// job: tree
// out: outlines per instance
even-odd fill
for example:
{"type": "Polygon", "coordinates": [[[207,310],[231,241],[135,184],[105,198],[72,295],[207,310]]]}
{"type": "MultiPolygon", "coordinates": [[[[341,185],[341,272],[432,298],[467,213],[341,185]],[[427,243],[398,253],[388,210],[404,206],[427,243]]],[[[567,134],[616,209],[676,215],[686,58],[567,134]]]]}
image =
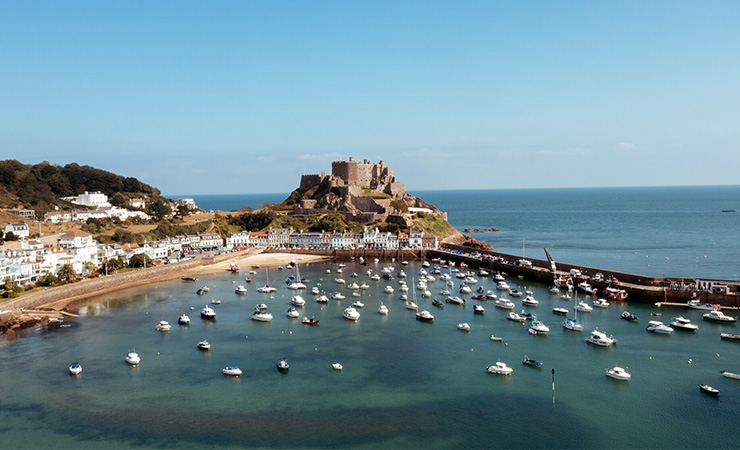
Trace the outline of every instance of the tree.
{"type": "Polygon", "coordinates": [[[112,196],[109,201],[113,206],[121,207],[125,205],[126,203],[126,198],[122,193],[118,192],[112,196]]]}
{"type": "Polygon", "coordinates": [[[5,233],[4,240],[7,241],[17,241],[18,239],[18,237],[11,231],[7,231],[9,232],[5,233]]]}
{"type": "Polygon", "coordinates": [[[61,280],[67,282],[73,280],[77,277],[77,274],[73,267],[71,263],[66,263],[59,269],[57,273],[57,277],[61,280]]]}
{"type": "Polygon", "coordinates": [[[4,297],[10,298],[15,296],[17,292],[20,292],[20,287],[15,285],[14,281],[9,277],[7,277],[3,280],[5,292],[4,293],[4,297]]]}
{"type": "Polygon", "coordinates": [[[95,264],[90,261],[88,261],[84,263],[85,274],[86,273],[88,274],[91,273],[95,270],[95,264]]]}
{"type": "Polygon", "coordinates": [[[129,261],[129,267],[136,268],[141,267],[145,267],[153,265],[151,258],[145,254],[137,254],[132,257],[129,261]]]}
{"type": "Polygon", "coordinates": [[[178,218],[183,219],[190,214],[191,210],[191,208],[187,205],[178,205],[175,212],[174,217],[174,218],[178,218]]]}
{"type": "Polygon", "coordinates": [[[47,273],[43,280],[42,279],[39,283],[40,286],[46,286],[50,287],[55,285],[59,283],[59,278],[52,273],[47,273]]]}
{"type": "Polygon", "coordinates": [[[155,217],[157,221],[161,221],[165,216],[170,215],[172,211],[169,205],[162,200],[158,198],[151,202],[147,209],[150,214],[155,217]]]}

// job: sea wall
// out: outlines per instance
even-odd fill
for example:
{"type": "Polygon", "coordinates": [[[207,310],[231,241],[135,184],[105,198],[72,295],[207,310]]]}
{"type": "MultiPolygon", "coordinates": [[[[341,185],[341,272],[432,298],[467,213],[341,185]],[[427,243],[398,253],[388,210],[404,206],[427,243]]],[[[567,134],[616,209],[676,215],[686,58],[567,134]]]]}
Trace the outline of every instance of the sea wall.
{"type": "Polygon", "coordinates": [[[92,279],[86,279],[73,283],[51,289],[39,291],[25,295],[2,306],[2,309],[32,309],[55,302],[78,297],[87,297],[94,296],[98,292],[103,292],[111,289],[135,285],[140,282],[149,280],[153,278],[168,277],[187,269],[203,265],[212,264],[227,259],[231,256],[227,254],[211,257],[204,257],[178,263],[157,266],[144,269],[128,271],[92,279]]]}

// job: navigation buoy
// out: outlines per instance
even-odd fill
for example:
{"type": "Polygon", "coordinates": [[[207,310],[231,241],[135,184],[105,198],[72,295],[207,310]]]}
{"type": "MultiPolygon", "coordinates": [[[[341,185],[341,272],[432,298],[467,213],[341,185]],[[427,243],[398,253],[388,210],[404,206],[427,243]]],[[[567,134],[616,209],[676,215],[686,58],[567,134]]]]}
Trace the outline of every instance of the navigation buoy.
{"type": "Polygon", "coordinates": [[[508,346],[508,343],[504,343],[505,346],[508,346]]]}
{"type": "Polygon", "coordinates": [[[691,364],[692,363],[692,359],[689,359],[688,362],[688,364],[691,364]]]}
{"type": "Polygon", "coordinates": [[[473,350],[475,349],[471,348],[471,352],[475,351],[473,350]]]}
{"type": "Polygon", "coordinates": [[[716,356],[719,357],[720,357],[719,353],[717,353],[716,356]]]}

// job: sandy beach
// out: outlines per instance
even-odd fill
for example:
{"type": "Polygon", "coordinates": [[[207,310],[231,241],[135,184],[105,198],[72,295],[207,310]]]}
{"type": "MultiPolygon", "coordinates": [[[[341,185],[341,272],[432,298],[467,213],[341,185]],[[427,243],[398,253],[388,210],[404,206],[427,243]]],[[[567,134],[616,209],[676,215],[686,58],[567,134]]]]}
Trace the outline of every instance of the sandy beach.
{"type": "Polygon", "coordinates": [[[244,275],[255,265],[261,268],[288,265],[293,259],[299,264],[308,264],[331,259],[324,256],[284,253],[263,253],[259,251],[242,251],[238,252],[198,258],[189,261],[153,267],[145,270],[130,271],[93,279],[82,280],[76,283],[38,291],[3,303],[0,307],[0,333],[22,329],[53,317],[63,315],[74,316],[79,308],[95,301],[98,296],[137,287],[187,277],[195,277],[223,273],[230,270],[232,264],[237,264],[244,275]]]}

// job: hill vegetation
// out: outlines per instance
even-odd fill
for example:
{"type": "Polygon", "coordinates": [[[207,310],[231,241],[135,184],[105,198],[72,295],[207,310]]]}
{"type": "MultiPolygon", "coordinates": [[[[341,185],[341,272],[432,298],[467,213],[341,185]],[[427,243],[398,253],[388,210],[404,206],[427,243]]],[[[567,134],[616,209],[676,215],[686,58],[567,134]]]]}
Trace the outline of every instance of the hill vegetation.
{"type": "Polygon", "coordinates": [[[10,208],[21,207],[35,210],[38,216],[52,209],[54,205],[62,205],[58,198],[78,195],[86,191],[99,191],[112,198],[118,193],[147,194],[159,197],[159,190],[142,182],[135,178],[122,176],[88,166],[83,166],[73,163],[62,166],[45,162],[33,165],[23,164],[16,160],[0,160],[0,208],[10,208]]]}

